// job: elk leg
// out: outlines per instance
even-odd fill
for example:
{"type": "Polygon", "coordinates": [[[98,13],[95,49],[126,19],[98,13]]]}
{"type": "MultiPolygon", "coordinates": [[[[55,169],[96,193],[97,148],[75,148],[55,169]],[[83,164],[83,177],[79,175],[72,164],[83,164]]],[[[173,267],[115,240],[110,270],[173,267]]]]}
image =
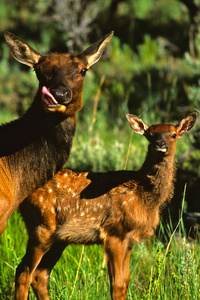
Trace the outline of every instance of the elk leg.
{"type": "Polygon", "coordinates": [[[9,198],[5,197],[5,195],[0,192],[0,235],[1,235],[7,226],[7,221],[11,214],[11,208],[12,204],[9,198]]]}
{"type": "Polygon", "coordinates": [[[29,239],[26,253],[18,267],[17,266],[15,281],[15,299],[27,299],[28,295],[29,288],[32,281],[32,277],[35,270],[36,269],[45,253],[49,250],[52,244],[50,237],[51,237],[52,232],[48,229],[41,226],[38,226],[37,230],[33,231],[31,236],[29,239]]]}
{"type": "Polygon", "coordinates": [[[125,256],[123,266],[123,270],[124,278],[126,285],[126,290],[125,294],[127,294],[127,292],[130,280],[130,268],[129,264],[130,260],[131,250],[128,250],[125,256]]]}
{"type": "Polygon", "coordinates": [[[113,300],[125,300],[129,282],[130,278],[129,264],[130,254],[131,250],[128,250],[126,243],[123,243],[119,238],[115,237],[108,237],[104,242],[104,250],[106,254],[107,258],[107,262],[109,275],[110,279],[110,286],[111,296],[113,300]]]}
{"type": "Polygon", "coordinates": [[[3,233],[7,226],[7,218],[6,221],[4,217],[4,221],[3,219],[0,223],[0,235],[3,233]]]}
{"type": "Polygon", "coordinates": [[[15,299],[23,300],[27,299],[28,295],[29,288],[31,283],[33,273],[40,261],[45,252],[40,248],[38,247],[31,248],[31,250],[30,247],[26,249],[28,250],[26,254],[17,268],[16,272],[15,283],[15,299]]]}
{"type": "Polygon", "coordinates": [[[38,300],[49,300],[48,286],[48,282],[50,274],[51,271],[61,256],[63,251],[66,247],[66,243],[61,242],[57,242],[52,245],[52,246],[50,250],[45,254],[33,275],[31,284],[34,292],[38,300]]]}

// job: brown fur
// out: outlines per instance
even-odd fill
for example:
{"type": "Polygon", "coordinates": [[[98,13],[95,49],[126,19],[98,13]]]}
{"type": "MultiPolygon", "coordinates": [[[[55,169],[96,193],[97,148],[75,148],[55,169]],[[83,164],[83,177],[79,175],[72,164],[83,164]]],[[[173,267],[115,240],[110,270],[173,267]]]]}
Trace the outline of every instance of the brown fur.
{"type": "Polygon", "coordinates": [[[82,108],[82,98],[83,82],[85,71],[101,57],[103,50],[113,34],[112,32],[104,39],[92,45],[79,55],[65,54],[51,54],[48,56],[43,56],[34,50],[19,38],[12,34],[7,32],[5,36],[6,41],[14,57],[20,62],[34,68],[39,82],[38,90],[32,105],[22,117],[14,121],[0,127],[0,138],[1,142],[0,151],[0,234],[5,230],[8,219],[13,212],[24,199],[36,189],[43,185],[59,171],[69,157],[76,125],[76,112],[82,108]]]}
{"type": "Polygon", "coordinates": [[[175,141],[184,133],[192,128],[198,114],[193,113],[181,121],[177,127],[170,124],[159,124],[148,127],[143,121],[136,117],[128,115],[129,123],[134,131],[145,136],[150,142],[145,162],[139,171],[122,171],[102,173],[82,172],[64,169],[58,172],[56,176],[43,187],[36,191],[20,205],[20,210],[26,224],[29,235],[29,240],[26,254],[17,269],[16,276],[16,299],[27,299],[29,286],[31,284],[38,299],[49,299],[48,292],[48,279],[51,270],[68,244],[103,244],[106,256],[110,278],[112,299],[125,299],[130,278],[129,265],[130,252],[134,244],[138,243],[152,235],[159,221],[159,209],[172,193],[173,189],[174,167],[175,141]]]}

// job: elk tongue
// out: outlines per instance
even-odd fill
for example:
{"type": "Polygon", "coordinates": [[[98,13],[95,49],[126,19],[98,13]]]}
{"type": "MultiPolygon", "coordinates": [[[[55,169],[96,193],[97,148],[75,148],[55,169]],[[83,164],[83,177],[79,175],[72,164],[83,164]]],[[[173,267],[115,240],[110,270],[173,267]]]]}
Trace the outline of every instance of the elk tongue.
{"type": "Polygon", "coordinates": [[[42,88],[42,93],[48,97],[44,97],[44,100],[47,105],[57,105],[58,103],[54,97],[48,90],[44,85],[42,88]]]}

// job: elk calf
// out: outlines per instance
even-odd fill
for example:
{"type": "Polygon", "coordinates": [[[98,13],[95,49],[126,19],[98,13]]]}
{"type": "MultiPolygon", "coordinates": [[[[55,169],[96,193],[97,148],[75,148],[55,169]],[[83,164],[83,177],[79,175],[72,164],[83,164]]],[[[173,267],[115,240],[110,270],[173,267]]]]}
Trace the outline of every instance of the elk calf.
{"type": "Polygon", "coordinates": [[[104,49],[114,33],[112,32],[103,39],[97,42],[78,55],[70,54],[51,54],[47,56],[43,56],[34,50],[27,44],[13,34],[6,32],[5,37],[7,43],[14,57],[23,64],[33,67],[36,73],[39,83],[38,91],[32,104],[28,110],[21,118],[0,127],[0,234],[4,231],[9,217],[18,206],[26,197],[53,177],[63,166],[66,161],[69,157],[76,125],[76,112],[82,108],[82,100],[83,80],[87,70],[89,68],[100,59],[104,49]]]}
{"type": "Polygon", "coordinates": [[[197,117],[197,113],[192,113],[182,120],[177,126],[167,123],[155,124],[150,127],[137,117],[132,115],[126,115],[133,131],[142,135],[149,141],[149,145],[147,155],[142,167],[139,171],[121,171],[102,173],[82,172],[63,169],[50,181],[44,187],[37,190],[20,205],[20,210],[25,222],[29,235],[29,239],[26,254],[17,269],[16,276],[16,299],[27,299],[29,287],[31,285],[38,299],[49,299],[48,290],[48,281],[50,272],[60,257],[65,247],[69,244],[103,244],[107,260],[111,289],[111,296],[113,300],[125,299],[130,278],[129,265],[129,259],[133,245],[151,236],[159,222],[159,210],[162,205],[173,193],[174,166],[175,143],[182,135],[193,127],[197,117]]]}

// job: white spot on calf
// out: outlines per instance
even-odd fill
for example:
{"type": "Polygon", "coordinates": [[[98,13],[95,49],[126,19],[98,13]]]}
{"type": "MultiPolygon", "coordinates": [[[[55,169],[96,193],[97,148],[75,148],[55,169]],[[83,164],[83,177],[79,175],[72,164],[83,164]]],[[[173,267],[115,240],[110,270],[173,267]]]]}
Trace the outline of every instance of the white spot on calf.
{"type": "Polygon", "coordinates": [[[84,216],[84,212],[82,212],[80,216],[84,216]]]}
{"type": "Polygon", "coordinates": [[[43,200],[43,196],[41,194],[39,197],[39,202],[42,202],[43,200]]]}
{"type": "Polygon", "coordinates": [[[103,206],[99,203],[97,203],[97,207],[101,209],[102,207],[103,206]]]}
{"type": "Polygon", "coordinates": [[[53,207],[52,206],[51,211],[54,215],[55,211],[53,207]]]}
{"type": "Polygon", "coordinates": [[[126,193],[127,189],[128,188],[125,188],[121,190],[120,193],[126,193]]]}
{"type": "Polygon", "coordinates": [[[128,202],[129,201],[130,202],[134,201],[134,198],[129,198],[128,202]]]}
{"type": "Polygon", "coordinates": [[[61,207],[59,206],[58,205],[56,209],[58,213],[59,212],[61,211],[61,207]]]}
{"type": "Polygon", "coordinates": [[[49,188],[48,191],[48,193],[52,193],[52,188],[49,188]]]}
{"type": "Polygon", "coordinates": [[[64,174],[64,177],[67,177],[68,175],[66,171],[64,174]]]}
{"type": "Polygon", "coordinates": [[[60,187],[60,183],[58,182],[56,186],[57,186],[58,189],[60,187]]]}

